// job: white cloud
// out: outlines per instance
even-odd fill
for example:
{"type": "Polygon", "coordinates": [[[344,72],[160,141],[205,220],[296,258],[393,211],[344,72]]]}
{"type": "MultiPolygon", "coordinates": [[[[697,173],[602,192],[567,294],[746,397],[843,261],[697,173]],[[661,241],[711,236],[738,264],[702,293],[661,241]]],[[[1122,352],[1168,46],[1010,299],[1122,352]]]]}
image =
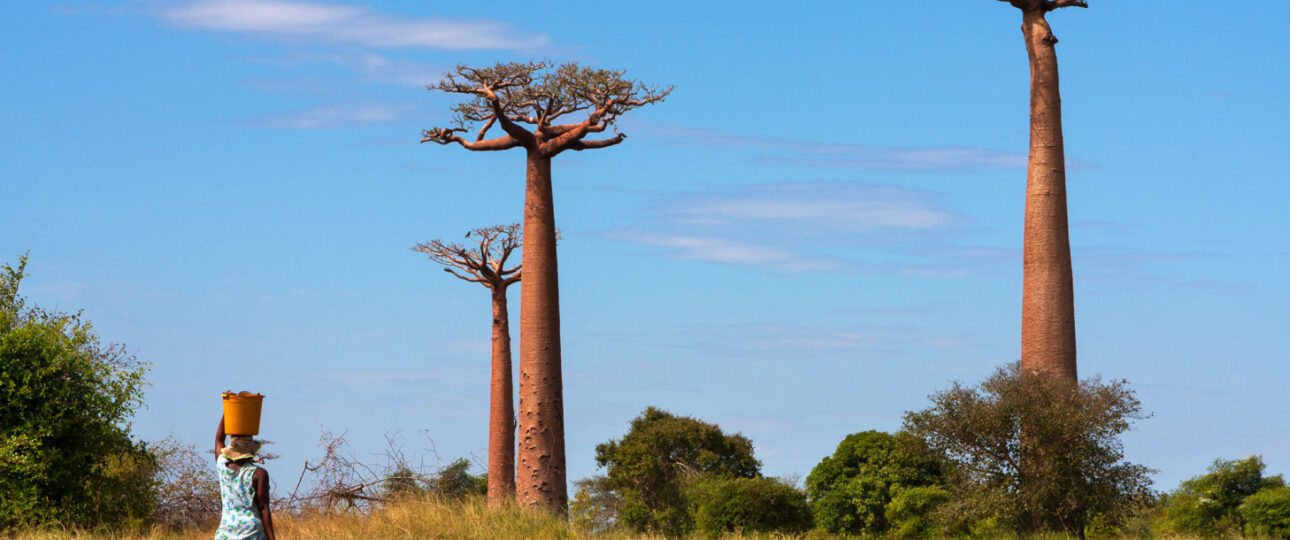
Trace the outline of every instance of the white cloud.
{"type": "Polygon", "coordinates": [[[1027,164],[1027,154],[992,149],[960,146],[936,146],[916,147],[855,143],[838,143],[810,141],[800,139],[750,136],[714,129],[647,124],[646,127],[665,137],[670,144],[722,148],[743,148],[759,150],[765,153],[754,158],[756,162],[804,167],[835,167],[890,171],[947,173],[982,172],[1005,170],[1024,170],[1027,164]]]}
{"type": "Polygon", "coordinates": [[[494,21],[425,17],[412,17],[382,13],[367,7],[280,0],[199,0],[161,11],[159,17],[177,27],[256,34],[272,38],[351,44],[374,47],[421,47],[449,50],[484,49],[532,50],[548,46],[550,42],[548,35],[517,30],[508,24],[494,21]]]}
{"type": "Polygon", "coordinates": [[[262,116],[249,121],[254,126],[282,129],[333,129],[374,125],[394,122],[400,120],[401,114],[410,107],[385,104],[370,104],[368,105],[329,105],[310,107],[287,112],[262,116]]]}
{"type": "Polygon", "coordinates": [[[858,182],[788,182],[738,186],[716,191],[662,195],[639,224],[607,231],[605,235],[631,243],[664,249],[669,257],[792,272],[892,273],[958,278],[1016,259],[1014,251],[964,244],[973,228],[966,217],[947,208],[937,193],[902,187],[858,182]]]}
{"type": "Polygon", "coordinates": [[[712,237],[667,235],[628,230],[619,230],[612,235],[628,242],[673,249],[675,257],[685,259],[720,263],[725,264],[761,266],[790,271],[833,270],[837,267],[835,263],[794,254],[770,247],[741,243],[725,239],[712,237]]]}

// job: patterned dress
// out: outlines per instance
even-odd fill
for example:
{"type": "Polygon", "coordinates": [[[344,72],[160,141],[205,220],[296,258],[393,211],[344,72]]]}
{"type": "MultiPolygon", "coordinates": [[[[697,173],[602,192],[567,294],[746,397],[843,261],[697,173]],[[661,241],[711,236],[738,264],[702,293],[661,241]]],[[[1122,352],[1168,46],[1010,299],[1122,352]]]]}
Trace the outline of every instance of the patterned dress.
{"type": "Polygon", "coordinates": [[[254,502],[255,492],[252,483],[252,476],[258,467],[252,463],[248,462],[242,465],[239,470],[235,471],[227,467],[228,459],[220,454],[217,460],[218,473],[222,504],[222,512],[220,524],[215,536],[215,540],[268,540],[265,527],[254,502]]]}

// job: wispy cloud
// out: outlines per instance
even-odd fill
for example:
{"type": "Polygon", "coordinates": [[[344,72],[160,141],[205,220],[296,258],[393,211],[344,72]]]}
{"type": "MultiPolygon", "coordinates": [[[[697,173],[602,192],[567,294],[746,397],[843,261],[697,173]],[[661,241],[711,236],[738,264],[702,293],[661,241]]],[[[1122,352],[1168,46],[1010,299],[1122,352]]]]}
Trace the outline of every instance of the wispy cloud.
{"type": "Polygon", "coordinates": [[[660,196],[638,224],[604,232],[615,239],[664,250],[668,257],[792,272],[815,271],[861,273],[876,271],[926,275],[955,275],[965,267],[1011,259],[1013,254],[990,248],[966,247],[952,242],[970,228],[967,218],[947,208],[937,193],[867,182],[784,182],[660,196]]]}
{"type": "Polygon", "coordinates": [[[771,247],[741,243],[733,240],[716,237],[690,236],[660,234],[631,229],[615,230],[610,235],[616,238],[630,242],[669,249],[676,258],[736,265],[752,265],[787,271],[836,270],[840,268],[840,263],[789,252],[771,247]]]}
{"type": "Polygon", "coordinates": [[[551,44],[547,34],[519,30],[508,24],[496,21],[429,17],[413,17],[383,13],[367,7],[311,2],[272,0],[199,0],[164,9],[158,13],[163,20],[177,27],[253,34],[276,39],[394,48],[417,47],[450,50],[482,49],[491,50],[534,50],[551,44]]]}
{"type": "Polygon", "coordinates": [[[597,335],[616,342],[644,345],[657,345],[700,352],[705,357],[717,359],[781,359],[788,358],[818,360],[890,358],[913,349],[930,347],[955,350],[981,347],[964,336],[931,334],[921,327],[910,325],[875,325],[817,326],[769,322],[734,324],[701,324],[667,329],[660,335],[629,330],[597,335]]]}
{"type": "Polygon", "coordinates": [[[359,127],[391,123],[399,120],[405,112],[412,107],[388,104],[367,104],[365,105],[328,105],[309,107],[291,111],[260,116],[249,120],[248,124],[254,126],[281,129],[335,129],[359,127]]]}
{"type": "Polygon", "coordinates": [[[1005,170],[1024,170],[1027,162],[1026,154],[992,149],[962,146],[925,146],[919,147],[853,143],[819,142],[800,139],[742,135],[718,129],[685,127],[672,125],[648,125],[642,126],[665,138],[667,144],[673,145],[753,149],[763,153],[753,158],[757,162],[798,167],[837,167],[887,171],[937,173],[985,172],[1005,170]]]}
{"type": "Polygon", "coordinates": [[[740,221],[775,222],[809,222],[840,232],[868,232],[884,229],[932,229],[950,225],[961,219],[934,201],[930,193],[899,187],[857,182],[797,182],[743,186],[727,192],[683,195],[664,202],[658,211],[680,223],[721,224],[740,221]]]}
{"type": "Polygon", "coordinates": [[[318,54],[314,53],[256,57],[244,59],[247,63],[272,65],[276,70],[271,77],[249,78],[251,85],[266,90],[296,93],[311,93],[315,90],[338,85],[334,77],[329,78],[318,75],[319,68],[337,68],[352,76],[356,76],[361,83],[422,87],[442,77],[449,69],[448,65],[435,64],[369,52],[360,54],[344,53],[318,54]],[[289,73],[303,72],[309,73],[308,78],[283,76],[282,71],[289,73]]]}

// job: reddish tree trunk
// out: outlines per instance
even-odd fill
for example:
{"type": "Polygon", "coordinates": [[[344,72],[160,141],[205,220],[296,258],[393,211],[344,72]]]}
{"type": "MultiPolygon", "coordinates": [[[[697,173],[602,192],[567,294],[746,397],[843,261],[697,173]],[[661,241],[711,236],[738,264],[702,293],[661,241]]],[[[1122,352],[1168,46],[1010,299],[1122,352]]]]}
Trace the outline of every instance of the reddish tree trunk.
{"type": "Polygon", "coordinates": [[[488,483],[487,499],[490,506],[499,506],[512,499],[515,493],[515,423],[513,391],[511,343],[509,329],[509,318],[505,284],[492,285],[492,366],[490,396],[488,483]]]}
{"type": "Polygon", "coordinates": [[[528,153],[525,204],[523,221],[520,360],[519,444],[517,474],[518,499],[521,505],[543,507],[562,515],[567,511],[567,497],[557,268],[556,239],[550,165],[550,158],[540,155],[535,148],[528,153]]]}
{"type": "Polygon", "coordinates": [[[1064,154],[1058,72],[1054,38],[1041,9],[1023,10],[1023,27],[1031,69],[1030,145],[1025,216],[1021,364],[1023,369],[1053,375],[1073,382],[1077,381],[1073,281],[1069,241],[1064,154]]]}

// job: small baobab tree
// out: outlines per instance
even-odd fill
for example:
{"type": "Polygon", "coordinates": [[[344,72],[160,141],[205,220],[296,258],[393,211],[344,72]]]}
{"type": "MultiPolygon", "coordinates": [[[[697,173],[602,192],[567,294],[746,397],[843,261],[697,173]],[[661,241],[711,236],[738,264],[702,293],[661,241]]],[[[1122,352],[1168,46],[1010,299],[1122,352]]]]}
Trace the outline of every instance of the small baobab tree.
{"type": "Polygon", "coordinates": [[[518,500],[523,505],[544,507],[563,515],[567,510],[567,496],[555,221],[550,160],[563,152],[605,148],[621,143],[626,137],[615,128],[615,121],[627,111],[663,100],[672,90],[645,85],[624,77],[624,71],[593,69],[570,63],[556,66],[543,62],[511,63],[476,68],[460,65],[436,85],[427,89],[462,95],[467,99],[454,107],[454,124],[423,131],[422,143],[455,144],[472,151],[497,151],[519,148],[526,152],[526,183],[523,224],[523,255],[525,278],[521,293],[519,441],[517,471],[518,500]],[[592,138],[612,128],[616,135],[606,138],[592,138]],[[502,134],[490,138],[488,133],[497,126],[502,134]],[[460,135],[473,131],[469,139],[460,135]]]}
{"type": "Polygon", "coordinates": [[[1024,240],[1021,366],[1023,370],[1054,376],[1074,384],[1077,380],[1074,298],[1067,209],[1066,174],[1058,68],[1055,46],[1058,42],[1045,18],[1047,13],[1065,7],[1088,7],[1084,0],[998,0],[1007,2],[1022,11],[1022,29],[1028,54],[1030,70],[1030,142],[1025,213],[1024,240]]]}
{"type": "Polygon", "coordinates": [[[444,266],[444,271],[464,280],[481,284],[490,289],[492,298],[492,359],[490,393],[488,480],[487,498],[490,505],[500,505],[515,495],[515,417],[513,397],[512,358],[506,290],[509,286],[522,280],[522,268],[519,263],[507,268],[512,253],[523,244],[519,224],[511,224],[475,229],[466,234],[466,238],[477,241],[478,245],[467,248],[463,245],[434,240],[416,245],[412,249],[428,256],[430,260],[444,266]]]}

